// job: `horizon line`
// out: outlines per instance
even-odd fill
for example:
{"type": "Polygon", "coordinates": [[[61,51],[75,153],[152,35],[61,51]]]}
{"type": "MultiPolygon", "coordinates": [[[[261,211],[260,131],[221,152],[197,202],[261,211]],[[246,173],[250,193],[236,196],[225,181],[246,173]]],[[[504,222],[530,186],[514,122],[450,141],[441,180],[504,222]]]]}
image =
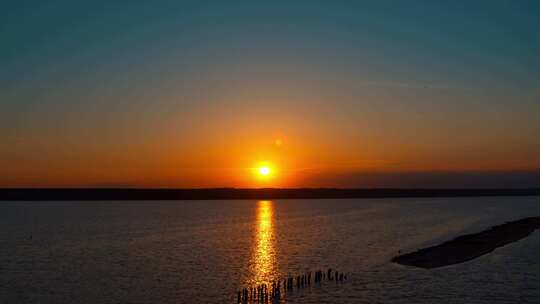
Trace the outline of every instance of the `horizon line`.
{"type": "Polygon", "coordinates": [[[124,200],[239,200],[243,199],[256,200],[289,199],[310,199],[385,198],[440,197],[471,197],[494,196],[540,196],[540,188],[462,188],[458,189],[442,188],[303,188],[180,188],[0,188],[0,201],[75,201],[124,200]]]}

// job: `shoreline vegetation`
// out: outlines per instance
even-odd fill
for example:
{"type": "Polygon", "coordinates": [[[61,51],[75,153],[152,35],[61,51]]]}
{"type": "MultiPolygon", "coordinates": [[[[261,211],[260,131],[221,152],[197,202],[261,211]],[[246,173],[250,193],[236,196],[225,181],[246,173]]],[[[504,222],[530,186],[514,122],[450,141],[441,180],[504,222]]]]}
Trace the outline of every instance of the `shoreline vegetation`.
{"type": "Polygon", "coordinates": [[[209,188],[187,189],[143,188],[0,188],[0,201],[34,201],[105,200],[238,200],[242,199],[257,200],[286,199],[329,199],[352,198],[397,198],[430,197],[471,197],[494,196],[540,196],[540,188],[508,189],[432,189],[365,188],[237,188],[209,188]]]}
{"type": "Polygon", "coordinates": [[[540,217],[529,217],[496,226],[478,233],[463,235],[451,240],[438,245],[418,250],[418,251],[397,256],[392,259],[393,262],[403,265],[429,269],[441,267],[465,262],[476,258],[491,252],[495,249],[520,240],[532,234],[535,230],[540,228],[540,217]]]}

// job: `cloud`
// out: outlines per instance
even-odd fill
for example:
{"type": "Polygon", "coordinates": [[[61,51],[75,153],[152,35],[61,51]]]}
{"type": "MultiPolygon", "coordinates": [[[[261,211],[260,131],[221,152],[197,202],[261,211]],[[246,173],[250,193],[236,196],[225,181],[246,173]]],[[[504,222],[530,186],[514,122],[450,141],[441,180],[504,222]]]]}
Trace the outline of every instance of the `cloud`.
{"type": "Polygon", "coordinates": [[[339,162],[323,163],[315,164],[308,167],[300,168],[294,171],[307,172],[326,172],[330,171],[353,172],[368,170],[383,170],[391,168],[394,168],[402,164],[398,161],[393,160],[375,159],[360,159],[356,160],[352,160],[339,162]]]}
{"type": "Polygon", "coordinates": [[[304,178],[303,183],[309,186],[322,187],[351,187],[374,188],[531,188],[540,187],[540,171],[465,171],[461,172],[439,171],[426,171],[424,172],[347,172],[330,175],[324,174],[313,174],[304,178]]]}
{"type": "Polygon", "coordinates": [[[450,88],[447,85],[430,83],[417,83],[395,82],[389,82],[381,81],[383,82],[375,81],[371,81],[367,82],[361,82],[357,84],[361,86],[384,87],[402,88],[411,89],[416,89],[437,90],[446,90],[450,88]]]}

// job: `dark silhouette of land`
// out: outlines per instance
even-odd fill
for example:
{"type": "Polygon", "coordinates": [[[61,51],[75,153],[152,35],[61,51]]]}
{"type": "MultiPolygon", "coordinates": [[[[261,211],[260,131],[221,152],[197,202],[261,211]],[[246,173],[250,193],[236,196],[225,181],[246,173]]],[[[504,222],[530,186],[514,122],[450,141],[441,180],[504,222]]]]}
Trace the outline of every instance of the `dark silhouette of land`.
{"type": "Polygon", "coordinates": [[[530,217],[496,226],[479,233],[464,235],[436,246],[427,248],[411,253],[401,255],[393,258],[392,261],[403,265],[412,266],[429,269],[465,262],[491,252],[497,248],[519,240],[526,237],[540,227],[540,217],[530,217]]]}
{"type": "Polygon", "coordinates": [[[326,188],[262,188],[258,189],[238,188],[212,188],[190,189],[166,189],[124,188],[5,188],[0,190],[0,200],[7,201],[87,200],[213,200],[246,199],[255,200],[268,199],[326,199],[349,198],[394,198],[417,197],[469,197],[492,196],[535,196],[540,195],[540,188],[516,189],[396,189],[384,188],[364,189],[360,188],[354,189],[326,188]]]}

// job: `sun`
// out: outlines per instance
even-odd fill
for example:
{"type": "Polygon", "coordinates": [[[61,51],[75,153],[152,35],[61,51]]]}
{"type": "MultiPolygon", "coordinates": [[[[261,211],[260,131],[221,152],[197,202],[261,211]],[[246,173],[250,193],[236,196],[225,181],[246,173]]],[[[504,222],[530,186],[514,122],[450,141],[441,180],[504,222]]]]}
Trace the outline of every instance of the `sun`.
{"type": "Polygon", "coordinates": [[[253,174],[256,181],[261,182],[267,183],[275,179],[276,177],[277,171],[275,166],[271,163],[267,161],[263,161],[265,162],[260,162],[255,165],[252,169],[253,174]]]}
{"type": "Polygon", "coordinates": [[[262,176],[267,176],[269,175],[271,171],[269,167],[267,166],[262,166],[258,168],[258,173],[262,176]]]}

